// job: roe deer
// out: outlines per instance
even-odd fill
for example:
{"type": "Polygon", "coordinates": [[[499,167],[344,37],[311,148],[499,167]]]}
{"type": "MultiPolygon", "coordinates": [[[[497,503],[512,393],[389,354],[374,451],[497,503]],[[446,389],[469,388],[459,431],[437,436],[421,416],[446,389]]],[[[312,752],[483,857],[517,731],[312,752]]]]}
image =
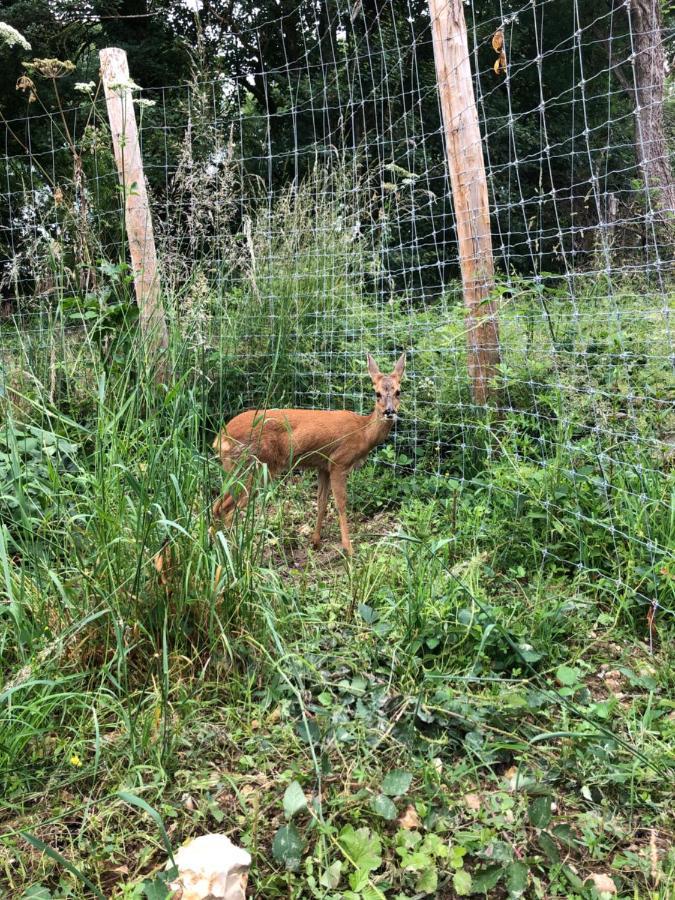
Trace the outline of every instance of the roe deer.
{"type": "MultiPolygon", "coordinates": [[[[253,464],[266,464],[272,478],[292,468],[312,468],[318,471],[318,517],[312,540],[315,547],[320,545],[321,530],[327,507],[329,487],[332,491],[339,516],[342,545],[348,556],[352,553],[346,510],[347,499],[346,482],[350,472],[361,465],[374,447],[386,440],[396,419],[400,403],[400,383],[405,367],[405,352],[397,362],[391,375],[382,374],[371,355],[367,356],[368,369],[376,394],[375,408],[370,415],[365,416],[349,411],[290,409],[248,410],[233,418],[218,435],[213,444],[226,471],[232,472],[240,461],[249,458],[253,464]]],[[[244,508],[248,500],[252,477],[250,473],[245,487],[238,497],[229,492],[213,505],[213,516],[229,520],[236,508],[244,508]]]]}

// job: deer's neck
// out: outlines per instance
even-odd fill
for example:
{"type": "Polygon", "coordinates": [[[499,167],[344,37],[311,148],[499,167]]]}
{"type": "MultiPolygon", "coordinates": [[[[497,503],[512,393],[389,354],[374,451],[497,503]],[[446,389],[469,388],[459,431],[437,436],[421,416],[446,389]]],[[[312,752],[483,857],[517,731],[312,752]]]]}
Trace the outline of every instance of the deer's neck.
{"type": "Polygon", "coordinates": [[[365,432],[368,438],[369,442],[371,448],[385,441],[389,435],[393,425],[393,419],[388,419],[380,415],[377,408],[367,417],[368,423],[365,432]]]}

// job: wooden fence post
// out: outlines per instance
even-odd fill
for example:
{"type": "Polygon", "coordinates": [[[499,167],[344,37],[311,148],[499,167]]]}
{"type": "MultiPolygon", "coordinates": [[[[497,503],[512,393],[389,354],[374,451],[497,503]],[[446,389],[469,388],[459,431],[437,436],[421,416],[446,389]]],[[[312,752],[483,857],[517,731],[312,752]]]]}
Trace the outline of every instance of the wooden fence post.
{"type": "Polygon", "coordinates": [[[456,223],[466,316],[468,351],[468,371],[474,403],[483,405],[488,401],[490,379],[495,375],[500,359],[497,312],[495,302],[488,299],[494,280],[494,271],[486,174],[472,78],[465,19],[462,0],[429,0],[435,62],[444,129],[448,165],[456,223]]]}
{"type": "Polygon", "coordinates": [[[155,368],[156,381],[162,383],[166,380],[168,335],[161,297],[153,230],[140,149],[127,57],[124,50],[117,48],[105,48],[100,51],[101,75],[104,88],[115,156],[121,185],[124,192],[125,222],[140,318],[141,331],[148,360],[155,368]]]}

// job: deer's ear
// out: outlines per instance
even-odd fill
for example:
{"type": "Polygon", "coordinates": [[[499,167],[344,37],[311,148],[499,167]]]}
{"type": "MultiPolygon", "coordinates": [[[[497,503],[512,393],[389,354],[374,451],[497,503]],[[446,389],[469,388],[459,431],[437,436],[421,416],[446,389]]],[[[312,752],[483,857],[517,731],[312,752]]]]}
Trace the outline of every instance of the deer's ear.
{"type": "Polygon", "coordinates": [[[404,374],[406,359],[406,355],[404,351],[400,357],[397,362],[394,368],[393,375],[400,379],[404,374]]]}
{"type": "Polygon", "coordinates": [[[380,370],[372,356],[369,354],[367,354],[367,361],[368,371],[372,379],[374,380],[380,376],[381,374],[380,370]]]}

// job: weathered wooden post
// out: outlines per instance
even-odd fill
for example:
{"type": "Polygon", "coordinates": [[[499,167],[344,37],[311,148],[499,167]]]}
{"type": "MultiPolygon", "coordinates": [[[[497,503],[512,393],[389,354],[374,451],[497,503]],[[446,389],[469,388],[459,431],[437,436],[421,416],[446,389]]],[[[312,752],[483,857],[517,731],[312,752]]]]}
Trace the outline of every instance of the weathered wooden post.
{"type": "Polygon", "coordinates": [[[488,401],[490,379],[495,375],[500,358],[498,325],[496,305],[489,297],[493,286],[494,272],[487,185],[480,130],[474,94],[466,27],[462,0],[429,0],[436,71],[443,121],[448,165],[456,223],[466,316],[468,348],[468,371],[474,403],[483,405],[488,401]]]}
{"type": "Polygon", "coordinates": [[[144,175],[126,51],[118,48],[105,48],[100,51],[101,73],[105,94],[115,157],[121,185],[124,192],[125,222],[140,318],[141,329],[148,361],[155,367],[156,379],[160,383],[166,381],[167,363],[168,333],[162,304],[157,266],[157,258],[151,216],[144,175]]]}

